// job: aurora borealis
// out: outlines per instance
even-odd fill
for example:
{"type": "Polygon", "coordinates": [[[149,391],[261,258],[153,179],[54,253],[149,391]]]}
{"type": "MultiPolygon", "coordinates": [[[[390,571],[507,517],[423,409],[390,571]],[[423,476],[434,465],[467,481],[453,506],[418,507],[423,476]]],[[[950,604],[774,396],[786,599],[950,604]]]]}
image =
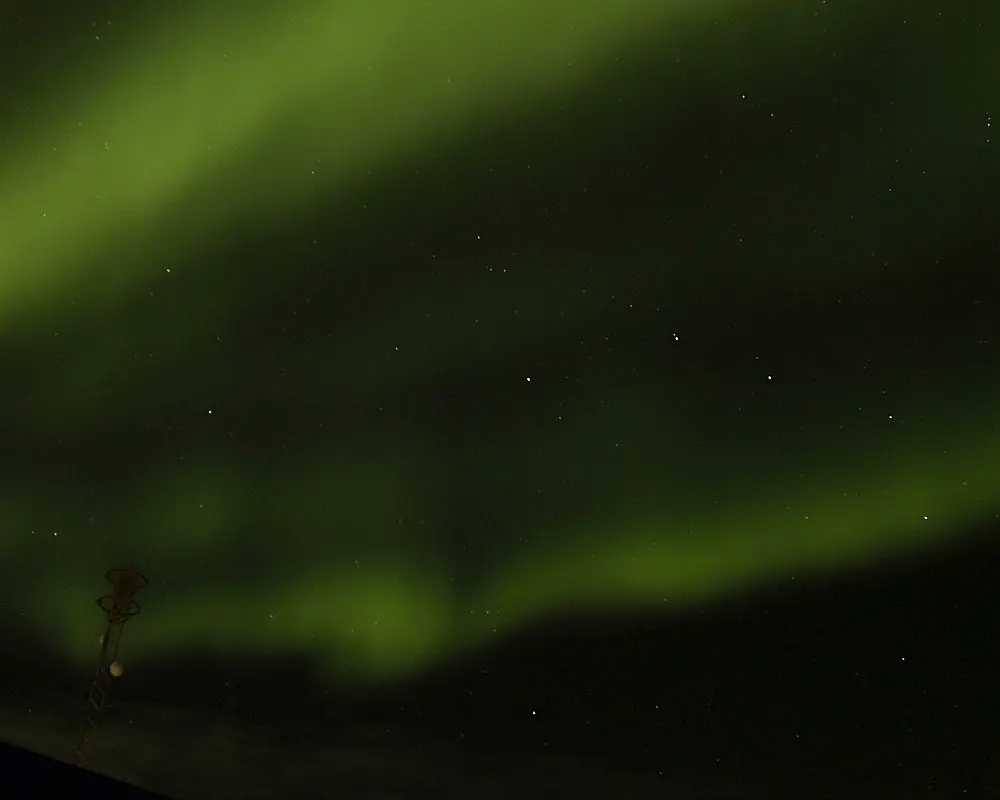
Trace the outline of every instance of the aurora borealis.
{"type": "MultiPolygon", "coordinates": [[[[722,302],[693,283],[702,269],[730,291],[859,292],[886,280],[885,260],[904,282],[929,265],[907,267],[915,248],[942,247],[971,223],[980,198],[968,179],[992,167],[988,105],[972,91],[964,114],[981,122],[975,134],[940,114],[941,103],[959,103],[945,88],[907,76],[887,88],[883,125],[870,124],[820,165],[775,164],[775,184],[796,173],[800,187],[779,188],[750,219],[725,213],[737,199],[704,197],[700,211],[726,218],[702,223],[709,239],[728,226],[743,234],[754,269],[679,265],[677,281],[616,241],[576,254],[569,240],[509,253],[501,242],[480,243],[467,221],[451,236],[468,241],[436,268],[432,251],[393,268],[405,274],[381,301],[362,294],[351,318],[329,319],[325,338],[291,356],[272,340],[272,375],[256,377],[297,417],[322,394],[371,418],[385,397],[403,397],[445,370],[470,371],[489,353],[511,373],[491,386],[537,412],[529,423],[494,419],[485,425],[510,441],[464,457],[511,479],[536,452],[550,453],[544,475],[517,478],[510,502],[533,492],[565,494],[555,518],[483,537],[488,511],[458,530],[442,507],[455,505],[454,457],[434,443],[435,432],[404,408],[360,435],[331,421],[303,441],[284,443],[281,466],[242,461],[223,446],[234,425],[251,439],[236,383],[254,367],[229,320],[295,275],[296,263],[224,267],[205,254],[258,225],[288,231],[292,218],[325,209],[345,226],[367,178],[392,186],[392,173],[412,173],[439,148],[467,150],[479,131],[548,103],[579,104],[641,30],[650,41],[686,52],[671,31],[697,36],[701,5],[623,3],[609,21],[598,2],[534,14],[529,5],[478,4],[474,15],[453,4],[422,12],[303,3],[237,13],[209,4],[200,12],[133,12],[116,26],[101,20],[91,46],[45,87],[17,114],[4,114],[1,308],[9,338],[30,329],[52,354],[30,358],[31,376],[12,387],[12,422],[29,421],[36,442],[67,437],[66,450],[94,453],[102,439],[186,413],[199,432],[175,454],[152,456],[121,487],[75,476],[41,482],[19,467],[9,482],[7,563],[39,557],[28,537],[63,537],[45,544],[58,589],[33,576],[29,592],[70,651],[89,657],[90,633],[59,595],[88,593],[103,565],[121,551],[152,564],[159,578],[185,586],[186,564],[218,563],[249,546],[241,527],[263,521],[282,532],[290,579],[266,575],[272,542],[261,541],[257,597],[202,579],[160,603],[160,624],[142,637],[150,652],[210,642],[252,646],[264,635],[280,646],[343,650],[366,671],[411,662],[564,604],[660,602],[719,590],[773,571],[793,571],[939,534],[995,504],[996,431],[987,397],[996,396],[995,362],[981,356],[978,374],[942,377],[914,390],[885,373],[865,422],[838,409],[852,424],[789,490],[805,443],[792,441],[769,454],[750,438],[768,435],[761,420],[743,421],[736,397],[711,427],[750,426],[735,446],[686,442],[686,431],[701,427],[698,377],[672,390],[666,403],[610,380],[586,398],[565,383],[563,364],[510,369],[511,351],[561,349],[559,330],[629,326],[625,306],[640,301],[636,317],[656,315],[665,359],[727,346],[672,322],[722,302]],[[691,460],[709,466],[716,458],[739,477],[715,488],[723,502],[707,505],[683,484],[691,460]],[[862,163],[832,181],[832,168],[879,142],[908,154],[893,177],[862,163]],[[785,219],[790,244],[775,264],[759,266],[766,219],[785,219]],[[454,589],[466,538],[489,553],[474,580],[454,589]],[[658,313],[616,266],[668,292],[658,313]],[[558,469],[586,462],[593,487],[568,488],[558,469]],[[928,243],[891,235],[921,212],[928,243]],[[606,489],[630,465],[647,473],[638,486],[606,489]],[[582,520],[572,506],[592,503],[595,489],[610,497],[582,520]],[[792,264],[817,226],[813,262],[792,264]],[[427,506],[426,521],[398,519],[406,505],[427,506]],[[198,360],[229,375],[206,381],[198,360]],[[944,201],[956,222],[944,226],[935,205],[944,201]],[[948,462],[937,457],[952,442],[962,442],[948,462]],[[72,334],[68,353],[53,341],[72,334]],[[282,625],[265,623],[283,609],[282,625]]],[[[686,193],[684,210],[665,188],[660,207],[638,209],[629,227],[662,249],[700,201],[686,193]]],[[[336,234],[324,232],[328,271],[389,284],[378,263],[338,264],[336,234]]],[[[776,394],[806,366],[791,362],[769,386],[766,363],[747,381],[776,394]]],[[[792,413],[834,421],[835,410],[812,398],[792,413]]],[[[636,330],[601,357],[626,359],[636,330]]],[[[731,79],[709,73],[697,87],[703,93],[731,79]]],[[[827,392],[848,378],[828,372],[817,379],[827,392]]],[[[874,368],[900,371],[895,353],[874,368]]],[[[818,35],[804,17],[799,38],[818,35]]]]}
{"type": "Polygon", "coordinates": [[[107,566],[129,562],[150,575],[142,617],[125,637],[130,670],[198,652],[306,657],[331,685],[382,684],[437,668],[565,612],[689,610],[761,586],[858,569],[957,540],[995,517],[1000,499],[1000,326],[996,289],[1000,51],[994,47],[999,12],[915,3],[552,1],[421,2],[85,3],[53,23],[42,10],[0,5],[0,348],[4,379],[0,625],[39,630],[62,659],[83,669],[92,662],[100,621],[92,604],[107,566]]]}

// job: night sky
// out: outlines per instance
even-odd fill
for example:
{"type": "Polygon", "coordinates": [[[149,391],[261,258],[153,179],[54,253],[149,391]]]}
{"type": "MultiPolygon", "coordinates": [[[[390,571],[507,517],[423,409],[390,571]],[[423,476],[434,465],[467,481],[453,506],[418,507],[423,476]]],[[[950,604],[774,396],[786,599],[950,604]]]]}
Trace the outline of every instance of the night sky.
{"type": "Polygon", "coordinates": [[[1000,490],[1000,11],[976,1],[866,3],[828,0],[495,0],[491,1],[0,2],[0,622],[4,652],[0,737],[70,761],[105,618],[96,604],[108,566],[131,565],[150,577],[122,640],[123,666],[91,749],[93,768],[181,798],[356,797],[775,797],[793,784],[823,797],[979,797],[1000,778],[1000,727],[988,709],[996,698],[1000,490]]]}

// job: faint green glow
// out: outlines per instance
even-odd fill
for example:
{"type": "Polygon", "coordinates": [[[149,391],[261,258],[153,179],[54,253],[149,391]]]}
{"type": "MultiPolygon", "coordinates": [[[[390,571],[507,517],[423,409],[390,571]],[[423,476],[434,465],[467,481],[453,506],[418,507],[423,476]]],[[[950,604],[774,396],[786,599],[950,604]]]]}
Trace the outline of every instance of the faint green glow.
{"type": "Polygon", "coordinates": [[[784,482],[755,462],[751,453],[736,456],[729,466],[760,472],[747,486],[753,493],[710,507],[666,484],[635,497],[636,512],[587,521],[584,529],[549,528],[526,531],[525,543],[510,544],[475,590],[457,594],[445,544],[436,543],[433,529],[415,540],[412,530],[397,535],[394,516],[424,467],[418,457],[399,459],[407,444],[357,467],[358,454],[302,463],[279,478],[241,474],[239,463],[206,465],[171,483],[158,474],[143,478],[152,492],[110,531],[87,531],[85,543],[75,537],[51,546],[64,562],[56,574],[42,575],[21,598],[46,614],[48,628],[73,657],[88,659],[99,615],[90,603],[106,560],[131,548],[184,576],[185,586],[150,585],[141,598],[147,609],[129,640],[129,656],[140,659],[175,650],[221,649],[248,653],[286,649],[312,652],[339,675],[358,681],[387,680],[498,639],[540,616],[579,608],[670,607],[708,600],[765,581],[864,564],[934,544],[962,525],[976,520],[996,493],[995,480],[1000,442],[986,419],[968,419],[950,435],[979,441],[944,462],[931,442],[908,456],[842,458],[808,485],[784,482]],[[214,566],[232,561],[246,566],[243,579],[235,578],[231,565],[218,572],[214,566]],[[259,539],[247,539],[247,524],[264,532],[259,539]],[[135,544],[120,538],[141,530],[135,544]],[[104,551],[93,552],[104,533],[104,551]]]}

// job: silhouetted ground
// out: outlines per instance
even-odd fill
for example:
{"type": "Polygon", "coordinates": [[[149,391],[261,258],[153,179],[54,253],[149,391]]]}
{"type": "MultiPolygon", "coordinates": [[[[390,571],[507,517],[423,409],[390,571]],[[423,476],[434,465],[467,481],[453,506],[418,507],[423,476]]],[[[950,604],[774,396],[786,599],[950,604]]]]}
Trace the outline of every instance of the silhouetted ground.
{"type": "MultiPolygon", "coordinates": [[[[90,751],[95,771],[180,800],[227,797],[251,800],[286,797],[347,800],[461,799],[498,800],[502,798],[615,798],[673,800],[738,800],[754,798],[921,798],[929,800],[951,796],[943,789],[838,784],[835,776],[791,779],[772,786],[743,786],[739,780],[706,776],[704,780],[671,781],[668,769],[657,775],[611,774],[565,759],[471,752],[456,744],[437,742],[417,731],[363,730],[343,732],[328,744],[262,730],[256,735],[217,723],[206,726],[192,713],[145,707],[118,707],[118,721],[103,726],[90,751]]],[[[0,719],[0,737],[24,747],[69,762],[74,732],[68,721],[36,710],[18,719],[8,713],[0,719]]]]}

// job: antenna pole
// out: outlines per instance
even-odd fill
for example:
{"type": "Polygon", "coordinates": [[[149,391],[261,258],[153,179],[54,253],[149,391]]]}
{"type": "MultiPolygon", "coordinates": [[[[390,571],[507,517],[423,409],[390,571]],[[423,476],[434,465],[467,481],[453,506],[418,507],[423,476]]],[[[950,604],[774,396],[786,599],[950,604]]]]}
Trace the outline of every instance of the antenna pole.
{"type": "Polygon", "coordinates": [[[84,754],[85,747],[96,731],[97,725],[104,707],[112,674],[119,675],[114,670],[119,668],[118,651],[125,622],[139,613],[141,608],[134,598],[135,593],[147,585],[149,581],[144,575],[129,567],[107,569],[105,576],[112,586],[112,594],[99,597],[96,604],[107,614],[107,626],[99,641],[101,645],[97,667],[92,678],[74,756],[80,767],[88,767],[88,761],[84,754]]]}

